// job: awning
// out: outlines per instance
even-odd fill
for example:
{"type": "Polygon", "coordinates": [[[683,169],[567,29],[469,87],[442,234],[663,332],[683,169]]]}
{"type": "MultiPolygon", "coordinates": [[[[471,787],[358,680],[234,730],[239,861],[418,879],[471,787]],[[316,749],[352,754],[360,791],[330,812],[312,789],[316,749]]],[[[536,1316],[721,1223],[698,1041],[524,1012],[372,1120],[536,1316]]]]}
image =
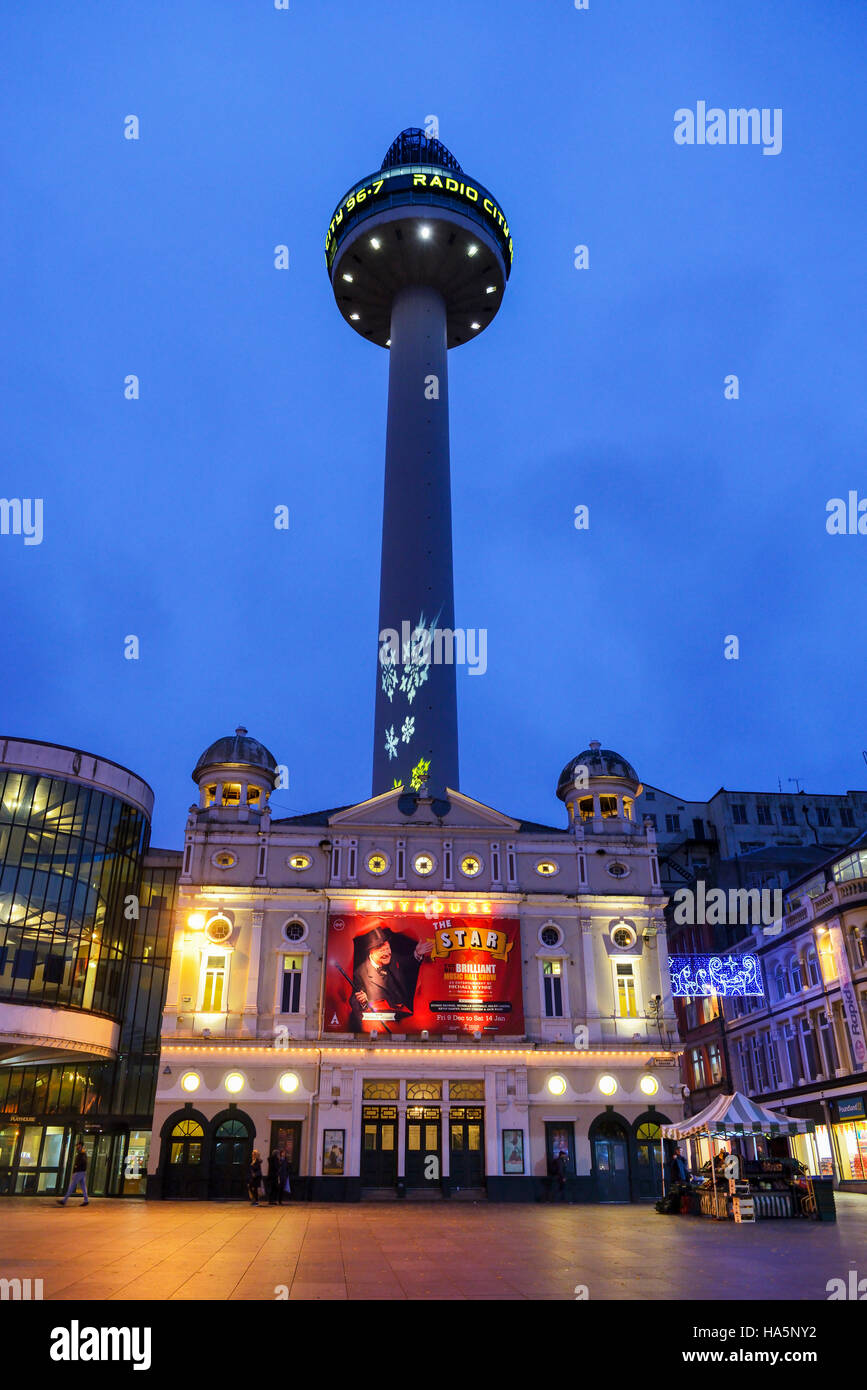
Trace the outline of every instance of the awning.
{"type": "Polygon", "coordinates": [[[700,1135],[730,1139],[743,1136],[760,1134],[773,1136],[812,1133],[815,1129],[815,1121],[807,1118],[797,1118],[766,1108],[739,1092],[729,1095],[719,1095],[700,1113],[679,1122],[661,1126],[662,1138],[679,1140],[700,1135]]]}

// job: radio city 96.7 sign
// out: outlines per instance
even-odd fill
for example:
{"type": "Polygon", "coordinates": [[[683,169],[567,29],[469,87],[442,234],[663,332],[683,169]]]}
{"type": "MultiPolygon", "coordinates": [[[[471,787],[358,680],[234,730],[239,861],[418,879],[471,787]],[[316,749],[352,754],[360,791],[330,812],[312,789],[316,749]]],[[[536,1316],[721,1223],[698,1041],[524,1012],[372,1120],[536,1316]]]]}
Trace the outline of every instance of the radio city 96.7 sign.
{"type": "Polygon", "coordinates": [[[336,914],[328,924],[324,1025],[325,1032],[418,1034],[425,1030],[432,1034],[477,1032],[520,1035],[524,1032],[521,981],[519,926],[517,919],[459,916],[431,920],[410,914],[336,914]]]}
{"type": "Polygon", "coordinates": [[[326,260],[329,271],[346,222],[354,225],[358,215],[373,210],[376,204],[395,194],[408,193],[407,203],[412,204],[414,193],[420,201],[429,204],[441,197],[451,203],[456,201],[481,212],[497,236],[503,250],[507,279],[511,270],[513,245],[509,227],[505,217],[488,191],[482,186],[454,176],[443,169],[439,171],[415,172],[381,171],[353,189],[344,199],[334,213],[326,237],[326,260]]]}

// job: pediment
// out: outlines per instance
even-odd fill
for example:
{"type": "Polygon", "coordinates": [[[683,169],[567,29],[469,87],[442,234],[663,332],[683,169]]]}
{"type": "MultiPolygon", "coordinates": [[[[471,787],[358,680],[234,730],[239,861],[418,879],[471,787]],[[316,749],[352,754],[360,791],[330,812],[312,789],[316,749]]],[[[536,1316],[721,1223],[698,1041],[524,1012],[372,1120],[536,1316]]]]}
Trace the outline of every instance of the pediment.
{"type": "Polygon", "coordinates": [[[334,828],[397,826],[409,828],[422,825],[432,825],[458,829],[463,828],[501,831],[513,834],[518,832],[521,822],[449,788],[442,798],[415,800],[415,809],[408,813],[411,801],[402,790],[393,790],[341,810],[329,818],[329,825],[334,828]],[[446,802],[449,810],[443,810],[446,802]]]}

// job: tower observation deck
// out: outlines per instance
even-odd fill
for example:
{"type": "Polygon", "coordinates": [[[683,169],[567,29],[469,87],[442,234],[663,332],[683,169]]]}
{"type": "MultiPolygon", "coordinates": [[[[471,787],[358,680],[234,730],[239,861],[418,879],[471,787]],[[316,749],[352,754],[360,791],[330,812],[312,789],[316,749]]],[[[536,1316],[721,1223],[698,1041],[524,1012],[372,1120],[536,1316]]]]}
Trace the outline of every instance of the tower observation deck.
{"type": "Polygon", "coordinates": [[[337,305],[347,323],[362,337],[390,351],[372,788],[374,796],[401,784],[408,791],[427,787],[434,794],[459,787],[455,658],[462,660],[462,639],[454,639],[454,597],[451,520],[447,351],[480,335],[498,311],[511,270],[512,239],[506,218],[490,191],[467,175],[443,144],[415,128],[404,130],[389,148],[380,169],[354,185],[338,203],[326,236],[326,263],[337,305]]]}

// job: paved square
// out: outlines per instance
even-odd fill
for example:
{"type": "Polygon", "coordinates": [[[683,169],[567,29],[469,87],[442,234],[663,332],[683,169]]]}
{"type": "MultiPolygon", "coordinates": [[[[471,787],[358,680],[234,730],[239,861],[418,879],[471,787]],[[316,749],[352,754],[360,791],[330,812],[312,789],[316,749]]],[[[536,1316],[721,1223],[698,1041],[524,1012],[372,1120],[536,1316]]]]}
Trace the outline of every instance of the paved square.
{"type": "Polygon", "coordinates": [[[652,1206],[517,1205],[453,1203],[292,1204],[279,1208],[214,1203],[93,1200],[88,1208],[15,1198],[3,1201],[0,1243],[0,1278],[42,1278],[45,1300],[270,1300],[285,1285],[291,1299],[575,1299],[575,1285],[586,1285],[591,1300],[775,1299],[825,1300],[827,1280],[847,1277],[851,1266],[867,1277],[867,1196],[839,1195],[837,1224],[783,1220],[740,1226],[697,1218],[658,1215],[652,1206]]]}

